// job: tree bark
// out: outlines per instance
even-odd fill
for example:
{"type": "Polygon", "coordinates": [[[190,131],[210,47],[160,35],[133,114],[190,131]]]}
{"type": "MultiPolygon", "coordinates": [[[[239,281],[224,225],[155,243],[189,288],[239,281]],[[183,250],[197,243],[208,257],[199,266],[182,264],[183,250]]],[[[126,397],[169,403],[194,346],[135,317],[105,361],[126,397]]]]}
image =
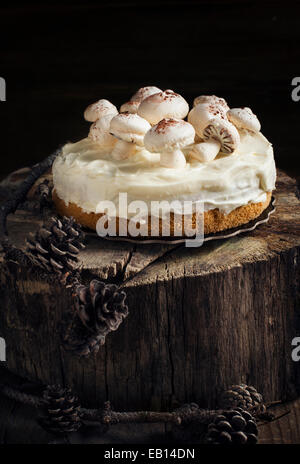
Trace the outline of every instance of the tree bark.
{"type": "MultiPolygon", "coordinates": [[[[300,373],[298,364],[291,359],[292,339],[300,334],[299,292],[300,202],[296,182],[279,171],[276,193],[276,210],[267,224],[262,225],[252,232],[228,239],[205,243],[201,248],[186,248],[182,246],[140,245],[118,242],[107,242],[89,233],[87,247],[80,255],[79,268],[84,282],[95,277],[119,283],[126,290],[130,314],[117,331],[109,335],[97,355],[87,359],[81,359],[65,351],[61,344],[62,322],[72,305],[72,297],[69,291],[51,279],[44,279],[37,273],[1,259],[0,268],[1,295],[0,336],[5,338],[7,347],[7,366],[10,371],[34,381],[63,384],[72,387],[86,407],[100,407],[105,400],[110,400],[114,408],[120,410],[168,410],[176,404],[193,401],[204,407],[216,407],[218,393],[229,385],[243,382],[253,385],[263,394],[266,401],[294,399],[300,393],[300,373]]],[[[25,235],[37,228],[41,221],[39,215],[21,209],[8,219],[8,233],[16,246],[24,246],[25,235]]]]}

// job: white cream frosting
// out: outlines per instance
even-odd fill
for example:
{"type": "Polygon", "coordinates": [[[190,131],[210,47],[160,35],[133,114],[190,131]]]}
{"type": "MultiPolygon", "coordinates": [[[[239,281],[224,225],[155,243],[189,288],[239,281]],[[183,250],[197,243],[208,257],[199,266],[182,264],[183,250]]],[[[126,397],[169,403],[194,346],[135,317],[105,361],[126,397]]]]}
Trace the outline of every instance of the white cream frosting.
{"type": "MultiPolygon", "coordinates": [[[[100,145],[88,138],[83,139],[75,143],[67,143],[63,148],[61,153],[56,159],[53,166],[54,185],[58,196],[67,203],[74,202],[86,212],[99,212],[99,205],[102,200],[109,200],[118,205],[119,193],[127,192],[129,202],[136,200],[142,200],[150,207],[150,201],[177,200],[204,201],[205,210],[217,208],[225,214],[242,205],[252,202],[260,202],[266,200],[266,193],[275,189],[276,172],[272,146],[268,140],[260,133],[253,133],[240,130],[241,142],[237,150],[231,155],[219,155],[212,161],[205,163],[187,157],[187,163],[185,169],[172,169],[162,167],[159,162],[160,155],[138,147],[136,154],[125,160],[113,160],[108,150],[101,149],[100,145]]],[[[162,208],[161,215],[165,213],[162,208]]],[[[119,211],[119,216],[124,215],[119,211]]]]}

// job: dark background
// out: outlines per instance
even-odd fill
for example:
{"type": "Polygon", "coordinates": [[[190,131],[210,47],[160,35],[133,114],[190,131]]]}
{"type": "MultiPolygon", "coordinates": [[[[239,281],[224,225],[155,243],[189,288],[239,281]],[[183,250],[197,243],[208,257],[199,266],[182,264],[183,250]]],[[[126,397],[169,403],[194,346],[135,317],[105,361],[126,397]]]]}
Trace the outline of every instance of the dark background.
{"type": "Polygon", "coordinates": [[[293,77],[300,75],[300,1],[156,1],[148,1],[81,3],[53,2],[49,5],[33,3],[10,4],[0,10],[0,75],[7,80],[7,102],[0,102],[1,162],[0,174],[4,175],[14,169],[40,160],[66,141],[79,139],[87,135],[89,124],[84,121],[82,113],[87,104],[101,98],[106,98],[119,105],[128,99],[137,88],[147,85],[170,88],[181,93],[191,104],[194,97],[200,94],[215,94],[226,98],[230,106],[250,106],[261,120],[263,133],[273,142],[277,164],[292,174],[299,174],[300,102],[293,102],[291,96],[293,77]]]}

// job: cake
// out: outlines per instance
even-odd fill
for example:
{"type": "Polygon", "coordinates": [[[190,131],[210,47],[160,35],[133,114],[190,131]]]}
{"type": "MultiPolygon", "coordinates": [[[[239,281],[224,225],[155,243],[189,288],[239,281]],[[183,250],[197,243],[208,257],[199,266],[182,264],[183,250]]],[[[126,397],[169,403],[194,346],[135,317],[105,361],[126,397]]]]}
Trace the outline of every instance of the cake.
{"type": "Polygon", "coordinates": [[[269,206],[276,179],[276,172],[272,145],[260,131],[260,122],[249,107],[230,108],[223,98],[203,95],[195,98],[192,110],[181,95],[170,90],[162,91],[156,87],[145,87],[138,90],[127,103],[122,104],[119,113],[115,106],[107,100],[102,99],[87,107],[84,114],[85,119],[92,123],[87,137],[74,143],[65,143],[53,166],[53,197],[57,210],[61,215],[72,216],[82,225],[98,231],[99,222],[108,234],[144,237],[179,236],[190,236],[196,233],[198,227],[204,228],[204,234],[213,233],[240,226],[258,217],[269,206]],[[191,209],[184,210],[184,204],[192,205],[191,209]],[[115,223],[115,228],[108,228],[110,221],[115,223]]]}

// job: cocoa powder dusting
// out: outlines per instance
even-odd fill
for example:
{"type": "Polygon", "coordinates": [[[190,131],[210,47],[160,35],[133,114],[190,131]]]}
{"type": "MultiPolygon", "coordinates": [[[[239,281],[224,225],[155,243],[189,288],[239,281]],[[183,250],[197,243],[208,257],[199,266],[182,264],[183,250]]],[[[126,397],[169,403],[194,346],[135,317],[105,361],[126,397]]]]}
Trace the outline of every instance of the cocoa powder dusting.
{"type": "Polygon", "coordinates": [[[154,130],[155,132],[159,134],[161,133],[165,133],[168,128],[172,126],[180,125],[181,123],[182,122],[171,118],[168,119],[162,119],[156,126],[154,130]]]}

